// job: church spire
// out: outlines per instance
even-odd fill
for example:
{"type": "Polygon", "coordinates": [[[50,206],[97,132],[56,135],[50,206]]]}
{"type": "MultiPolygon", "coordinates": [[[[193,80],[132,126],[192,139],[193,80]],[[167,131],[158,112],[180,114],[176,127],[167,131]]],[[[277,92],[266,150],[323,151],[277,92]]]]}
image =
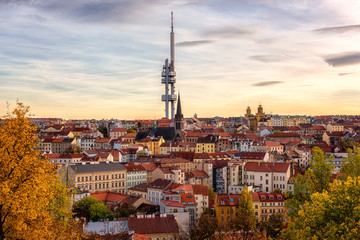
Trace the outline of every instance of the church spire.
{"type": "Polygon", "coordinates": [[[183,116],[181,108],[180,93],[179,91],[178,95],[177,110],[175,117],[176,118],[183,118],[183,116]]]}

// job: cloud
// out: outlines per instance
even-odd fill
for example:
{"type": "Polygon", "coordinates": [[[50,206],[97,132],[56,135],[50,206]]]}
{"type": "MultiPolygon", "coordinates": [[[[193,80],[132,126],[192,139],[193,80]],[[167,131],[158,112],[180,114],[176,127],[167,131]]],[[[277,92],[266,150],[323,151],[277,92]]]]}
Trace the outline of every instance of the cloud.
{"type": "Polygon", "coordinates": [[[5,5],[8,4],[18,6],[27,6],[37,10],[43,11],[45,13],[54,13],[63,18],[70,18],[81,22],[92,23],[115,23],[132,22],[143,21],[138,16],[149,10],[153,7],[157,6],[163,2],[163,0],[148,1],[144,0],[133,1],[131,0],[126,0],[122,1],[112,0],[103,1],[99,0],[90,1],[76,0],[69,1],[47,0],[6,0],[2,3],[5,5]]]}
{"type": "Polygon", "coordinates": [[[209,44],[215,42],[212,40],[200,40],[198,41],[185,41],[177,43],[176,42],[176,46],[181,47],[189,47],[202,45],[209,44]]]}
{"type": "Polygon", "coordinates": [[[39,23],[43,23],[47,21],[47,18],[44,17],[40,15],[34,14],[29,15],[25,16],[27,17],[34,21],[39,23]]]}
{"type": "Polygon", "coordinates": [[[345,76],[347,75],[356,74],[354,72],[348,72],[344,73],[340,73],[337,75],[341,76],[345,76]]]}
{"type": "Polygon", "coordinates": [[[341,53],[324,57],[324,61],[328,63],[330,65],[334,67],[339,67],[349,65],[359,64],[360,62],[360,52],[343,52],[341,53]]]}
{"type": "Polygon", "coordinates": [[[313,30],[314,32],[323,33],[343,33],[353,31],[360,31],[360,25],[349,25],[345,26],[331,27],[317,29],[313,30]]]}
{"type": "Polygon", "coordinates": [[[339,90],[333,93],[333,97],[338,100],[340,98],[354,98],[354,97],[358,98],[360,95],[360,91],[356,90],[349,89],[345,89],[343,90],[339,90]]]}
{"type": "Polygon", "coordinates": [[[243,27],[235,26],[227,26],[214,29],[210,29],[203,32],[204,35],[207,36],[223,38],[236,38],[245,35],[249,35],[253,34],[253,31],[247,28],[243,27]]]}
{"type": "Polygon", "coordinates": [[[253,55],[255,56],[250,56],[249,59],[261,62],[281,62],[285,61],[289,59],[289,57],[284,55],[253,55]]]}
{"type": "Polygon", "coordinates": [[[284,82],[282,81],[265,81],[261,82],[258,82],[252,85],[255,86],[259,87],[266,86],[270,86],[280,84],[284,82]]]}

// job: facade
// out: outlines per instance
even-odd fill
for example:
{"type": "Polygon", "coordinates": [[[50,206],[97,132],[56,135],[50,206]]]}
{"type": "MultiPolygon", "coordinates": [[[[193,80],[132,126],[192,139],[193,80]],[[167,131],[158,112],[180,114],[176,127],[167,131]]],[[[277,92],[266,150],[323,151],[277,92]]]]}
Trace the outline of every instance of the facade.
{"type": "Polygon", "coordinates": [[[126,189],[126,169],[123,165],[119,163],[107,162],[93,162],[87,163],[83,162],[68,166],[67,169],[64,166],[64,171],[60,174],[64,181],[68,182],[71,186],[88,189],[89,192],[106,191],[113,191],[123,193],[125,193],[126,189]]]}
{"type": "Polygon", "coordinates": [[[84,137],[80,139],[80,145],[81,149],[85,150],[89,150],[94,149],[95,145],[95,139],[97,138],[91,137],[84,137]]]}
{"type": "Polygon", "coordinates": [[[111,143],[110,145],[111,139],[109,138],[97,138],[94,143],[94,148],[97,149],[110,149],[111,147],[111,143]]]}
{"type": "Polygon", "coordinates": [[[149,153],[154,155],[159,154],[160,154],[160,146],[166,141],[161,137],[148,137],[135,142],[137,143],[135,144],[142,144],[143,146],[148,148],[149,153]]]}
{"type": "Polygon", "coordinates": [[[147,200],[156,205],[159,205],[161,200],[163,200],[163,191],[168,189],[168,188],[172,183],[172,181],[167,179],[161,179],[159,178],[148,184],[148,186],[147,191],[148,189],[147,200]]]}
{"type": "Polygon", "coordinates": [[[280,190],[284,192],[288,189],[287,185],[289,180],[291,176],[290,165],[289,163],[279,163],[251,162],[247,162],[243,168],[243,183],[247,185],[259,186],[261,187],[261,191],[269,193],[274,191],[276,189],[280,190]]]}
{"type": "Polygon", "coordinates": [[[215,144],[217,140],[215,136],[211,135],[208,135],[208,136],[200,138],[199,137],[196,143],[196,153],[214,153],[215,151],[215,144]]]}
{"type": "Polygon", "coordinates": [[[110,137],[111,139],[115,139],[125,136],[127,133],[127,129],[125,128],[114,128],[114,129],[110,131],[110,137]]]}
{"type": "Polygon", "coordinates": [[[256,219],[258,221],[267,221],[272,214],[283,213],[285,210],[285,203],[284,205],[285,198],[283,194],[270,194],[261,192],[251,193],[256,219]]]}
{"type": "Polygon", "coordinates": [[[66,152],[71,146],[76,144],[76,139],[74,138],[63,138],[59,137],[61,138],[56,138],[51,141],[51,152],[57,154],[62,154],[66,153],[66,152]]]}
{"type": "Polygon", "coordinates": [[[145,168],[142,166],[143,165],[130,163],[123,166],[127,169],[126,174],[126,178],[127,182],[126,189],[128,189],[133,187],[136,185],[143,183],[147,183],[147,172],[145,168]]]}
{"type": "Polygon", "coordinates": [[[174,182],[174,183],[183,184],[185,183],[185,176],[183,171],[178,167],[170,167],[172,168],[164,167],[159,167],[152,172],[152,181],[153,181],[158,178],[167,179],[168,179],[174,182]]]}

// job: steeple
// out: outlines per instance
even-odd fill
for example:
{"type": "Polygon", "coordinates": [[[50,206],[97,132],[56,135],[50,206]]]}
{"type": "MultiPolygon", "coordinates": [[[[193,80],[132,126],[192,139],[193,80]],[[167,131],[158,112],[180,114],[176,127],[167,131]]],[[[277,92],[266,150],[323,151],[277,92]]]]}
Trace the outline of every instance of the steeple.
{"type": "Polygon", "coordinates": [[[184,123],[184,118],[182,113],[180,97],[180,93],[178,93],[177,112],[176,110],[175,121],[175,142],[182,142],[185,140],[184,123]]]}
{"type": "Polygon", "coordinates": [[[181,108],[180,93],[178,93],[178,98],[177,107],[177,111],[175,117],[176,118],[183,118],[182,110],[181,108]]]}

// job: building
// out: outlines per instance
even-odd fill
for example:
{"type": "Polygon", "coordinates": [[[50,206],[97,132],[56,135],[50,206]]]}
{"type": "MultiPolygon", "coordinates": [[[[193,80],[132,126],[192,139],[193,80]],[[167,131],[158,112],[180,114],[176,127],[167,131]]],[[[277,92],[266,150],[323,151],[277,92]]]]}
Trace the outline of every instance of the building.
{"type": "Polygon", "coordinates": [[[91,162],[89,163],[83,162],[72,165],[66,166],[60,170],[60,174],[64,181],[75,187],[88,189],[89,192],[106,191],[113,191],[123,193],[125,193],[126,189],[126,169],[123,165],[119,163],[107,162],[91,162]]]}
{"type": "Polygon", "coordinates": [[[157,239],[166,240],[174,240],[179,238],[179,228],[174,215],[166,214],[162,214],[158,215],[139,215],[136,217],[132,217],[128,218],[128,226],[129,230],[142,235],[149,237],[153,240],[159,240],[157,239]]]}
{"type": "Polygon", "coordinates": [[[127,133],[127,129],[125,128],[114,128],[114,129],[110,131],[110,137],[111,139],[115,139],[125,136],[127,133]]]}
{"type": "Polygon", "coordinates": [[[136,141],[136,144],[141,144],[148,149],[149,153],[154,155],[159,154],[160,154],[160,146],[166,141],[161,137],[146,137],[146,138],[136,141]]]}
{"type": "Polygon", "coordinates": [[[152,172],[152,181],[153,181],[158,178],[167,179],[172,180],[174,183],[183,184],[185,183],[185,176],[183,171],[178,167],[170,167],[172,168],[166,167],[159,167],[152,172]]]}
{"type": "Polygon", "coordinates": [[[127,182],[126,189],[128,189],[133,187],[136,185],[143,183],[147,183],[147,172],[145,168],[140,164],[135,164],[131,162],[123,166],[126,168],[126,178],[127,182]]]}
{"type": "Polygon", "coordinates": [[[209,136],[198,138],[198,139],[196,143],[196,153],[214,153],[215,151],[215,144],[217,141],[217,137],[213,135],[207,135],[209,136]]]}
{"type": "Polygon", "coordinates": [[[274,163],[258,162],[247,162],[243,168],[243,183],[247,185],[259,186],[261,187],[261,191],[269,193],[274,191],[276,189],[280,190],[284,192],[288,189],[287,185],[291,175],[290,163],[278,163],[272,162],[274,163]]]}
{"type": "Polygon", "coordinates": [[[66,138],[60,137],[58,138],[52,139],[51,144],[51,152],[57,154],[63,154],[67,152],[71,146],[75,146],[76,144],[76,139],[74,138],[66,138]]]}
{"type": "Polygon", "coordinates": [[[154,204],[159,205],[161,200],[163,199],[163,194],[164,190],[167,190],[172,183],[172,181],[167,179],[161,179],[159,178],[148,184],[148,186],[147,191],[148,189],[147,200],[148,200],[154,204]]]}
{"type": "Polygon", "coordinates": [[[285,198],[283,194],[271,194],[260,192],[256,192],[251,194],[257,222],[258,221],[267,221],[272,214],[283,213],[285,210],[285,203],[284,205],[285,198]]]}

